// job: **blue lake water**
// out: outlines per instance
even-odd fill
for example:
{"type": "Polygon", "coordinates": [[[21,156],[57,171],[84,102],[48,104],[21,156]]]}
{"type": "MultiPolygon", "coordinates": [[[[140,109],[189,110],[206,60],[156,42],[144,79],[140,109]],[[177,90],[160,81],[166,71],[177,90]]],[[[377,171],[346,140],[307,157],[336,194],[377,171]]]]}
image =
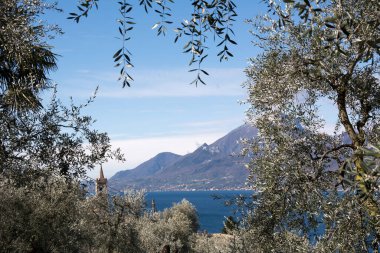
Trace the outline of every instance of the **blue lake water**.
{"type": "Polygon", "coordinates": [[[149,192],[146,197],[147,203],[149,208],[153,198],[155,201],[157,210],[162,211],[163,209],[171,207],[173,203],[177,203],[184,199],[185,199],[192,203],[196,208],[199,216],[200,224],[200,230],[209,232],[210,233],[219,233],[223,227],[223,222],[226,217],[231,215],[234,216],[234,208],[230,206],[225,206],[225,201],[239,194],[243,194],[248,196],[251,192],[249,191],[173,191],[171,192],[149,192]],[[222,199],[214,199],[214,195],[224,196],[222,199]]]}

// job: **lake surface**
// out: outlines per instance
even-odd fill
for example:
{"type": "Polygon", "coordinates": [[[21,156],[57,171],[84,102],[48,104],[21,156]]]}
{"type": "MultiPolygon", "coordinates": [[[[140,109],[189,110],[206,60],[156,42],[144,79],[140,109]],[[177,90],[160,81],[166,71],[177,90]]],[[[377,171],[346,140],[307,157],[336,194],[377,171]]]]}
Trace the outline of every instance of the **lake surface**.
{"type": "Polygon", "coordinates": [[[237,195],[243,194],[248,196],[252,191],[173,191],[171,192],[149,192],[146,196],[148,207],[150,207],[153,198],[155,201],[157,210],[162,211],[163,209],[171,207],[173,203],[177,203],[184,199],[185,199],[192,203],[196,208],[199,216],[200,224],[200,230],[209,232],[210,233],[219,233],[223,227],[223,222],[227,216],[234,215],[232,206],[225,206],[225,201],[230,199],[237,195]],[[223,196],[223,199],[214,199],[214,195],[223,196]]]}

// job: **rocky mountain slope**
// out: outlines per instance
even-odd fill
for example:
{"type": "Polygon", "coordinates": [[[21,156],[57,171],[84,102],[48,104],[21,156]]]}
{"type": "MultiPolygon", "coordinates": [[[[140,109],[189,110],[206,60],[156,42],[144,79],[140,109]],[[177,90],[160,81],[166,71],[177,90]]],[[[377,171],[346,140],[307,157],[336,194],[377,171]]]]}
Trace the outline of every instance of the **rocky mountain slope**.
{"type": "Polygon", "coordinates": [[[243,125],[232,131],[212,144],[203,144],[193,152],[182,156],[167,152],[161,153],[149,160],[143,163],[134,169],[130,170],[121,171],[115,174],[109,181],[109,186],[114,190],[121,190],[130,188],[137,189],[147,189],[148,191],[167,190],[198,190],[221,189],[236,189],[244,187],[248,172],[244,166],[244,158],[239,155],[242,146],[240,142],[241,138],[251,138],[257,136],[257,129],[247,125],[243,125]]]}

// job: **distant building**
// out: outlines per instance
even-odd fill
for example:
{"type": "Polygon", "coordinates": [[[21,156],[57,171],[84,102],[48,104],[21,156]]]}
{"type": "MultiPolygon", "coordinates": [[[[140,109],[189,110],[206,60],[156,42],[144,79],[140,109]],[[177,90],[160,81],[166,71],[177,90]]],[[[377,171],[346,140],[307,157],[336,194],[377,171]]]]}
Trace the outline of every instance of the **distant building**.
{"type": "Polygon", "coordinates": [[[107,178],[104,177],[104,175],[103,170],[101,165],[100,169],[100,173],[99,178],[96,179],[96,183],[95,188],[96,195],[104,194],[106,195],[108,194],[107,185],[107,178]]]}
{"type": "Polygon", "coordinates": [[[157,212],[155,200],[153,199],[152,198],[151,206],[151,210],[153,213],[157,212]]]}

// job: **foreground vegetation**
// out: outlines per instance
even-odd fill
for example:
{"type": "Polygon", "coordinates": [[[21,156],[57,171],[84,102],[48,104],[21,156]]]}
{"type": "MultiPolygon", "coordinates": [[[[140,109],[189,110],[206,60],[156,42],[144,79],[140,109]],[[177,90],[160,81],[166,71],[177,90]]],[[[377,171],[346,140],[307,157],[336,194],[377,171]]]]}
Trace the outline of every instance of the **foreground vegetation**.
{"type": "Polygon", "coordinates": [[[191,247],[193,234],[198,228],[198,219],[195,209],[189,202],[184,200],[171,208],[160,212],[152,212],[145,210],[143,192],[130,192],[122,197],[114,197],[110,199],[105,195],[101,196],[85,197],[82,189],[78,184],[72,183],[68,184],[63,179],[54,178],[45,183],[40,183],[36,186],[20,187],[13,187],[8,184],[1,184],[0,211],[2,215],[0,219],[0,246],[3,252],[137,252],[158,252],[166,245],[173,249],[177,249],[181,252],[189,252],[191,247]]]}
{"type": "MultiPolygon", "coordinates": [[[[251,21],[257,45],[262,48],[262,53],[252,61],[246,71],[248,80],[246,84],[249,96],[248,103],[252,106],[248,114],[248,121],[259,129],[259,138],[246,141],[248,147],[243,151],[251,158],[247,167],[251,173],[248,181],[256,193],[251,198],[235,200],[242,211],[241,221],[225,230],[229,235],[212,237],[195,233],[199,225],[194,207],[189,202],[184,201],[162,212],[153,213],[145,210],[143,193],[131,192],[122,197],[87,197],[80,184],[86,172],[110,158],[123,159],[119,151],[111,149],[109,137],[93,129],[91,117],[82,115],[82,109],[90,104],[93,98],[83,105],[62,105],[48,77],[49,71],[56,69],[56,57],[46,41],[61,30],[39,21],[44,12],[55,7],[41,0],[3,0],[0,5],[0,248],[6,252],[176,252],[378,252],[380,248],[380,147],[372,144],[380,143],[380,86],[379,82],[380,2],[375,0],[349,0],[327,1],[300,0],[266,1],[270,10],[269,14],[251,21]],[[328,135],[322,131],[324,123],[319,112],[319,105],[324,101],[330,101],[336,112],[337,125],[334,134],[328,135]],[[51,102],[43,106],[39,94],[45,90],[53,91],[51,102]]],[[[189,46],[194,60],[202,61],[204,32],[215,31],[220,35],[229,29],[228,24],[237,13],[229,1],[195,1],[192,22],[184,27],[183,36],[198,37],[189,46]],[[207,12],[214,8],[225,8],[220,12],[207,12]],[[201,24],[202,29],[197,30],[195,24],[201,24]],[[220,31],[218,23],[225,28],[220,31]]],[[[98,1],[81,1],[85,8],[98,1]]],[[[224,36],[224,42],[235,44],[229,37],[224,36]]],[[[129,9],[124,1],[122,10],[129,9]]],[[[198,73],[203,72],[198,64],[198,73]]]]}

